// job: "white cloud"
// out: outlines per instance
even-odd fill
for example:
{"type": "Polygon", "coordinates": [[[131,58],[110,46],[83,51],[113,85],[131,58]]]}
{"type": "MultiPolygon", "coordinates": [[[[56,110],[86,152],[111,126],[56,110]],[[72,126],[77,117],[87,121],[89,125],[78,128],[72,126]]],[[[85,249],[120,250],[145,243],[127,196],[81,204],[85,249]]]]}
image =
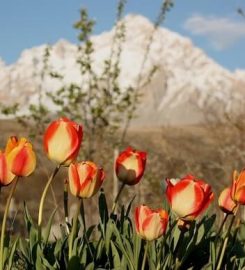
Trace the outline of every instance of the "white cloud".
{"type": "Polygon", "coordinates": [[[245,37],[245,22],[241,22],[233,20],[229,18],[222,17],[208,16],[194,15],[188,18],[184,24],[184,28],[189,31],[194,35],[205,36],[209,41],[215,50],[222,50],[226,49],[230,47],[237,42],[245,37]]]}

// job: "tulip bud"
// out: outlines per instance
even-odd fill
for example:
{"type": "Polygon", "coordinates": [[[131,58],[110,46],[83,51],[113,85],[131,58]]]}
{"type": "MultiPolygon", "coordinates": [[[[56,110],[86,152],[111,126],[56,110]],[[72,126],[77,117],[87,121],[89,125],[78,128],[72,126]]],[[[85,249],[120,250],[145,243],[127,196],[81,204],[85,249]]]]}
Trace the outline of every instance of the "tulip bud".
{"type": "Polygon", "coordinates": [[[218,200],[219,207],[220,207],[222,211],[228,214],[233,214],[235,210],[237,205],[236,204],[232,199],[231,196],[231,188],[225,188],[221,193],[218,200]]]}
{"type": "Polygon", "coordinates": [[[7,164],[6,154],[0,151],[0,187],[3,186],[9,185],[13,180],[15,176],[10,170],[9,167],[8,162],[7,164]]]}
{"type": "Polygon", "coordinates": [[[244,205],[245,205],[245,169],[243,170],[242,170],[240,174],[236,171],[234,171],[233,176],[233,181],[231,189],[231,196],[233,200],[239,204],[244,205]]]}
{"type": "Polygon", "coordinates": [[[144,239],[149,241],[154,240],[162,236],[165,232],[167,227],[168,221],[168,213],[164,210],[163,209],[153,210],[145,205],[141,205],[135,209],[135,219],[136,231],[138,235],[144,239]]]}
{"type": "Polygon", "coordinates": [[[79,152],[80,147],[83,135],[82,126],[78,125],[77,123],[73,122],[66,118],[61,118],[53,122],[49,125],[45,132],[44,137],[44,149],[50,159],[59,163],[63,165],[68,165],[76,159],[79,152]]]}
{"type": "Polygon", "coordinates": [[[73,195],[78,197],[85,198],[89,198],[96,194],[100,188],[104,180],[105,176],[104,172],[102,168],[98,168],[93,162],[87,161],[86,162],[82,162],[73,164],[74,163],[70,164],[68,174],[70,190],[73,195]]]}
{"type": "Polygon", "coordinates": [[[19,141],[17,137],[11,137],[8,141],[5,152],[10,171],[17,176],[28,176],[35,170],[36,164],[36,156],[32,148],[32,144],[28,142],[26,138],[21,138],[19,141]]]}
{"type": "Polygon", "coordinates": [[[193,220],[203,212],[208,206],[213,199],[214,195],[212,191],[210,186],[203,181],[196,179],[193,175],[188,175],[183,178],[178,182],[172,182],[167,178],[167,184],[166,195],[169,202],[173,211],[180,219],[185,220],[193,220]]]}
{"type": "Polygon", "coordinates": [[[129,146],[126,150],[120,153],[116,161],[116,174],[119,180],[120,181],[125,184],[130,185],[134,185],[138,183],[142,177],[144,173],[146,161],[146,154],[147,153],[134,150],[130,147],[129,146]]]}

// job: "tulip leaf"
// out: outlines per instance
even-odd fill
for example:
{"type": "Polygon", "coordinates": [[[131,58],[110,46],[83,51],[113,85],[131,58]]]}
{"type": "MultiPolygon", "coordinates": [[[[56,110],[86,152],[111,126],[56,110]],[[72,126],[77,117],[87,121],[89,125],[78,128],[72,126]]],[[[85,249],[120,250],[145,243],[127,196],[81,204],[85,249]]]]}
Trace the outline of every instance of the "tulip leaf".
{"type": "Polygon", "coordinates": [[[115,246],[112,240],[111,242],[110,245],[111,243],[112,255],[113,259],[114,269],[116,269],[120,270],[121,268],[121,262],[119,254],[116,247],[115,246]]]}
{"type": "Polygon", "coordinates": [[[57,210],[57,207],[56,207],[51,214],[49,218],[48,222],[46,226],[42,231],[42,235],[44,240],[45,245],[46,245],[49,239],[51,228],[54,217],[57,210]]]}
{"type": "Polygon", "coordinates": [[[19,240],[19,237],[17,237],[12,244],[8,257],[7,268],[9,270],[11,270],[13,262],[14,254],[16,252],[16,248],[19,240]]]}
{"type": "Polygon", "coordinates": [[[141,246],[142,240],[135,232],[134,234],[134,240],[133,244],[134,248],[133,255],[134,253],[134,265],[135,269],[138,269],[139,259],[140,261],[139,254],[140,256],[141,246]]]}
{"type": "Polygon", "coordinates": [[[3,265],[5,265],[9,255],[8,252],[9,252],[10,238],[8,234],[6,232],[4,236],[3,251],[3,265]]]}
{"type": "Polygon", "coordinates": [[[92,261],[91,263],[86,266],[85,270],[94,270],[95,269],[94,264],[92,261]]]}
{"type": "Polygon", "coordinates": [[[108,221],[109,217],[108,213],[108,209],[106,199],[106,197],[104,193],[103,189],[101,189],[101,192],[99,196],[99,211],[102,224],[105,226],[105,225],[108,221]]]}
{"type": "Polygon", "coordinates": [[[67,270],[82,269],[84,268],[81,268],[80,260],[78,256],[73,256],[69,261],[68,265],[67,270]]]}
{"type": "Polygon", "coordinates": [[[122,239],[123,236],[121,235],[115,225],[114,223],[114,230],[113,230],[116,237],[116,242],[115,242],[118,247],[121,251],[127,260],[128,263],[130,267],[130,269],[134,269],[134,266],[132,262],[132,249],[127,240],[124,237],[124,241],[126,244],[126,248],[125,246],[122,239]]]}

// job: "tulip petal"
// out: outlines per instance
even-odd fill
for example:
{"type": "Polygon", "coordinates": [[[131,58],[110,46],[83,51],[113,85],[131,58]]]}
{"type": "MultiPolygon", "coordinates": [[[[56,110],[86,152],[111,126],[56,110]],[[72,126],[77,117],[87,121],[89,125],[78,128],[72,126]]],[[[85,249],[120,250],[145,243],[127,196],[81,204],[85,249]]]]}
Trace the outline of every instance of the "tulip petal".
{"type": "Polygon", "coordinates": [[[9,168],[6,157],[5,153],[4,153],[0,151],[0,186],[5,186],[10,184],[13,180],[15,176],[16,175],[12,174],[9,168]]]}
{"type": "Polygon", "coordinates": [[[238,204],[245,205],[245,185],[241,186],[239,187],[241,188],[237,188],[235,195],[235,201],[236,201],[240,203],[238,204]]]}
{"type": "Polygon", "coordinates": [[[8,139],[5,149],[5,153],[6,155],[10,153],[17,145],[18,147],[18,138],[16,136],[12,136],[8,139]]]}
{"type": "Polygon", "coordinates": [[[168,215],[165,211],[161,209],[157,210],[153,210],[143,204],[135,209],[135,225],[136,231],[142,238],[147,240],[150,241],[158,238],[165,233],[168,221],[168,215]]]}
{"type": "Polygon", "coordinates": [[[116,173],[119,180],[124,183],[128,185],[134,185],[138,183],[142,177],[144,172],[146,160],[146,154],[145,152],[141,152],[134,150],[133,151],[131,147],[128,147],[125,151],[121,152],[116,161],[116,173]]]}
{"type": "Polygon", "coordinates": [[[35,154],[29,146],[25,146],[24,147],[22,143],[20,145],[16,147],[8,154],[7,159],[12,173],[18,176],[28,176],[35,170],[36,164],[36,158],[35,154]]]}
{"type": "Polygon", "coordinates": [[[193,181],[189,180],[182,180],[174,186],[174,192],[172,195],[172,208],[175,213],[181,218],[192,218],[192,215],[196,212],[197,212],[201,205],[203,201],[204,195],[204,193],[202,189],[198,184],[193,181]]]}
{"type": "Polygon", "coordinates": [[[51,123],[47,129],[44,135],[44,148],[48,156],[52,160],[54,160],[59,163],[65,165],[69,165],[77,156],[79,151],[83,133],[82,131],[82,127],[66,118],[62,118],[58,120],[51,123]]]}
{"type": "Polygon", "coordinates": [[[238,190],[241,186],[245,185],[245,170],[242,170],[238,177],[236,181],[237,183],[237,188],[238,190]]]}
{"type": "Polygon", "coordinates": [[[74,164],[70,164],[68,172],[69,181],[69,185],[71,193],[75,196],[78,196],[79,192],[80,185],[78,172],[77,171],[77,166],[74,164]]]}
{"type": "Polygon", "coordinates": [[[102,168],[98,168],[93,162],[88,161],[75,164],[70,164],[68,174],[69,178],[69,182],[71,193],[75,196],[77,196],[83,198],[88,198],[93,196],[98,191],[102,184],[104,180],[105,176],[104,172],[102,168]]]}
{"type": "Polygon", "coordinates": [[[233,212],[236,207],[236,203],[232,200],[231,195],[231,188],[225,188],[221,193],[219,197],[218,202],[219,206],[223,212],[228,213],[228,214],[233,213],[233,212]]]}

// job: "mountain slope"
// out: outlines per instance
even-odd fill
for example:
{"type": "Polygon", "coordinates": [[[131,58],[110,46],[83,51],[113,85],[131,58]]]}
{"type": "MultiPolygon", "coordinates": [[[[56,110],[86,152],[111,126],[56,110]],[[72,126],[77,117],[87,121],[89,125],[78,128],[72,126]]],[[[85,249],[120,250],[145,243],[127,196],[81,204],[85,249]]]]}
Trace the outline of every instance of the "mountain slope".
{"type": "MultiPolygon", "coordinates": [[[[153,66],[158,66],[158,70],[155,74],[150,85],[139,90],[143,93],[142,101],[137,112],[138,118],[134,121],[134,125],[155,126],[167,124],[190,124],[202,122],[207,112],[212,113],[213,108],[220,116],[225,112],[230,112],[236,110],[239,102],[245,93],[245,71],[230,72],[210,59],[203,51],[195,47],[190,40],[164,28],[158,28],[154,34],[152,44],[142,72],[142,78],[146,78],[153,66]]],[[[26,105],[37,101],[37,93],[40,86],[48,91],[55,91],[60,85],[56,81],[49,79],[42,81],[40,75],[45,45],[25,50],[15,64],[7,66],[0,60],[0,100],[6,104],[17,101],[24,105],[21,110],[25,111],[26,105]]],[[[127,31],[120,62],[122,72],[119,79],[120,85],[124,87],[137,85],[138,79],[148,42],[153,30],[152,23],[140,15],[129,15],[124,18],[127,31]]],[[[52,46],[50,61],[52,68],[64,74],[65,83],[74,82],[81,83],[82,79],[76,61],[77,47],[63,39],[52,46]]],[[[98,74],[102,72],[105,59],[109,58],[114,32],[114,28],[110,31],[93,37],[95,51],[93,55],[93,66],[98,74]]]]}

